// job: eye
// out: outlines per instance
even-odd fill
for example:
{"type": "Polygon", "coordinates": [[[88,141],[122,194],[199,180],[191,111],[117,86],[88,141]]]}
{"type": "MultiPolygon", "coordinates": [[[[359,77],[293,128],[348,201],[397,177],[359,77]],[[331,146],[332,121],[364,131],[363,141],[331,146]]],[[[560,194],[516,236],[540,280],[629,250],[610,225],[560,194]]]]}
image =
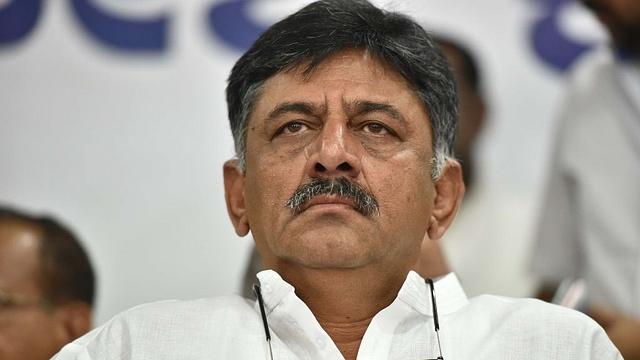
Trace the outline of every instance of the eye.
{"type": "Polygon", "coordinates": [[[391,134],[391,131],[389,130],[384,126],[378,123],[369,123],[364,126],[363,125],[363,130],[368,133],[380,135],[384,135],[391,134]]]}
{"type": "Polygon", "coordinates": [[[283,126],[278,132],[278,134],[291,134],[299,132],[307,128],[308,127],[304,124],[299,122],[292,122],[283,126]]]}

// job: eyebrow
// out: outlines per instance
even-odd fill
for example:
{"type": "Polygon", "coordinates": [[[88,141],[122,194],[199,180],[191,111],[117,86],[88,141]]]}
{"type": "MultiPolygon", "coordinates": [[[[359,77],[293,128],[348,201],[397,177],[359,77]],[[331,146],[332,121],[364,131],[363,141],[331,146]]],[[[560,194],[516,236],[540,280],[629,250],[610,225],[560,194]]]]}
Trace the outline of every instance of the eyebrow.
{"type": "Polygon", "coordinates": [[[288,102],[280,104],[274,109],[270,111],[266,118],[267,121],[277,118],[282,115],[289,113],[298,113],[306,115],[312,115],[317,114],[320,109],[312,103],[306,102],[288,102]]]}
{"type": "MultiPolygon", "coordinates": [[[[379,112],[385,113],[389,115],[393,118],[403,123],[406,123],[406,119],[396,107],[388,104],[369,101],[352,101],[354,102],[344,103],[343,106],[348,112],[356,116],[359,116],[379,112]]],[[[309,102],[288,102],[280,104],[267,115],[266,119],[267,121],[275,119],[282,115],[289,113],[297,113],[312,116],[325,111],[325,105],[319,106],[309,102]]]]}

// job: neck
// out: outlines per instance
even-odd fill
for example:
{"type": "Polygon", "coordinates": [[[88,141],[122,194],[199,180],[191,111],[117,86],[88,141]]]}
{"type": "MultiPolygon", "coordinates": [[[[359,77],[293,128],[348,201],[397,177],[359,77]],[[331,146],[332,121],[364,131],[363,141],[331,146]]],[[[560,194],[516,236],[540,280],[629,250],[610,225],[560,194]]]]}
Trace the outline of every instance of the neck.
{"type": "Polygon", "coordinates": [[[393,274],[389,272],[384,274],[372,273],[362,269],[297,269],[289,271],[282,269],[277,270],[284,279],[295,287],[297,296],[309,307],[319,323],[331,338],[346,359],[356,359],[357,353],[364,334],[374,316],[394,301],[406,277],[406,272],[398,271],[393,274]]]}

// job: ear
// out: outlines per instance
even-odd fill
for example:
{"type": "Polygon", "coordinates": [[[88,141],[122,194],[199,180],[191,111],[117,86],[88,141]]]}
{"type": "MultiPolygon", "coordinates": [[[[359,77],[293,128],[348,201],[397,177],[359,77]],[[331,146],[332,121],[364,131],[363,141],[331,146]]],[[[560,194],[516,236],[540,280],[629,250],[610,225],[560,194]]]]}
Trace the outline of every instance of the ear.
{"type": "Polygon", "coordinates": [[[223,171],[225,191],[225,198],[229,216],[235,228],[237,235],[242,237],[247,235],[250,229],[249,223],[246,215],[246,211],[244,199],[244,176],[238,165],[237,160],[228,160],[223,166],[223,171]]]}
{"type": "Polygon", "coordinates": [[[89,332],[92,328],[92,313],[91,306],[87,303],[83,301],[72,301],[59,306],[56,311],[64,332],[65,341],[70,342],[89,332]]]}
{"type": "Polygon", "coordinates": [[[435,182],[436,198],[435,196],[434,205],[427,232],[430,239],[435,240],[440,239],[454,219],[461,203],[465,190],[460,164],[454,160],[447,160],[443,168],[441,176],[435,182]]]}

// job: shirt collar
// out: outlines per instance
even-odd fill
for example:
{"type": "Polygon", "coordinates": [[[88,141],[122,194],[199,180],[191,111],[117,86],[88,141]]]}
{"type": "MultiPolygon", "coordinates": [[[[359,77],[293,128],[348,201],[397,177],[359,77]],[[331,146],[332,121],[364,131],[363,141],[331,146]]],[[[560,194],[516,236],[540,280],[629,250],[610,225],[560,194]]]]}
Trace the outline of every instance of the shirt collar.
{"type": "MultiPolygon", "coordinates": [[[[446,315],[457,311],[468,304],[468,299],[457,278],[453,272],[434,280],[435,296],[439,315],[446,315]]],[[[432,316],[433,314],[431,295],[431,289],[424,279],[414,271],[410,271],[403,285],[398,294],[398,299],[410,306],[423,315],[432,316]]]]}
{"type": "Polygon", "coordinates": [[[260,281],[261,291],[267,314],[271,312],[288,294],[294,292],[294,287],[282,279],[278,273],[272,270],[265,270],[260,272],[256,275],[260,281]]]}
{"type": "MultiPolygon", "coordinates": [[[[457,276],[453,272],[434,280],[435,294],[439,315],[446,315],[457,311],[463,307],[468,303],[468,299],[458,280],[457,276]]],[[[398,300],[402,301],[424,315],[432,316],[433,312],[432,307],[431,294],[431,290],[423,278],[414,271],[410,271],[407,276],[404,283],[397,296],[398,300]]],[[[262,294],[267,314],[271,312],[287,295],[294,292],[294,287],[282,279],[279,274],[272,270],[265,270],[258,273],[257,276],[260,281],[262,294]]]]}
{"type": "MultiPolygon", "coordinates": [[[[281,342],[300,358],[338,359],[342,358],[340,351],[330,337],[321,326],[309,308],[295,294],[294,287],[283,280],[275,271],[266,270],[257,274],[261,284],[261,291],[264,302],[269,327],[275,343],[281,342]]],[[[376,352],[377,346],[390,339],[384,336],[401,324],[420,313],[426,316],[431,316],[432,312],[431,290],[424,280],[416,272],[410,272],[405,281],[394,302],[375,316],[363,339],[363,346],[371,351],[376,352]],[[381,334],[379,329],[386,329],[381,334]]],[[[446,315],[459,309],[467,303],[467,299],[455,275],[451,274],[441,278],[434,282],[438,310],[439,314],[446,315]]],[[[257,313],[261,313],[257,301],[254,306],[257,313]]]]}

